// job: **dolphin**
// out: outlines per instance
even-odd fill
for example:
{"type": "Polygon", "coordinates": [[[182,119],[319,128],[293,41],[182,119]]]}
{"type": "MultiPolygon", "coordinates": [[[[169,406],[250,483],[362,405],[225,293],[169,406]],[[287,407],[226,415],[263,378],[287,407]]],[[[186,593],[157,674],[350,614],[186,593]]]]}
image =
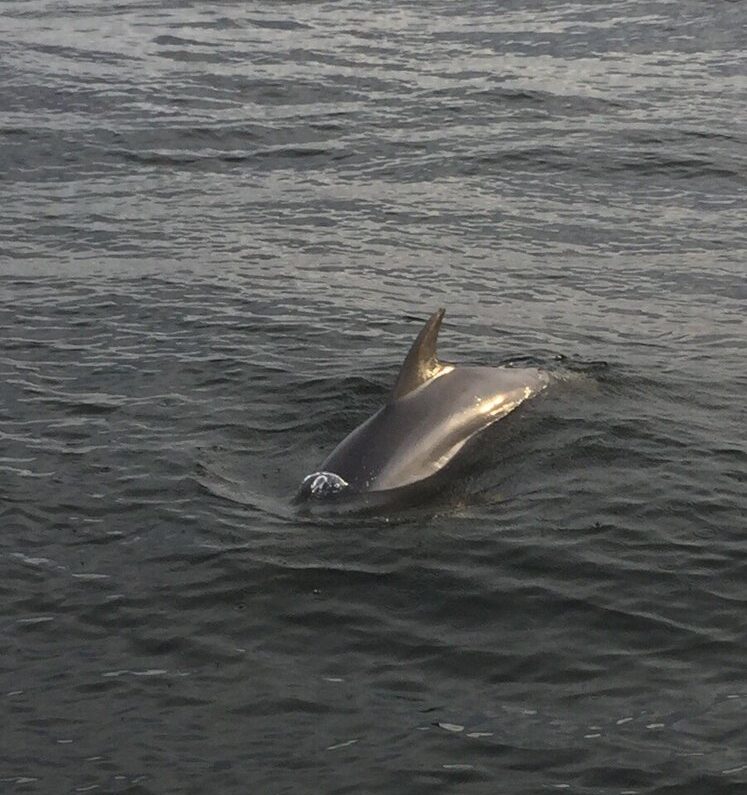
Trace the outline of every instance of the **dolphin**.
{"type": "Polygon", "coordinates": [[[514,410],[522,403],[545,389],[549,382],[549,374],[537,368],[466,366],[440,361],[437,357],[437,338],[445,312],[442,307],[431,316],[410,348],[386,404],[341,441],[322,463],[318,470],[304,477],[297,495],[298,501],[313,500],[329,501],[349,496],[394,494],[410,488],[431,483],[455,460],[463,449],[487,428],[514,410]]]}

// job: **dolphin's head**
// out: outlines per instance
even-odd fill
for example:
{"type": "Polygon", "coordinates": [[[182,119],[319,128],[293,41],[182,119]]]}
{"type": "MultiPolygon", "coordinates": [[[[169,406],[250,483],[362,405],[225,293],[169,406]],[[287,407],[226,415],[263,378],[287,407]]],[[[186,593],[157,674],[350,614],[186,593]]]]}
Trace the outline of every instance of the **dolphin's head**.
{"type": "Polygon", "coordinates": [[[298,499],[330,500],[339,496],[350,486],[342,477],[334,473],[326,471],[321,471],[312,473],[304,478],[299,489],[298,499]]]}

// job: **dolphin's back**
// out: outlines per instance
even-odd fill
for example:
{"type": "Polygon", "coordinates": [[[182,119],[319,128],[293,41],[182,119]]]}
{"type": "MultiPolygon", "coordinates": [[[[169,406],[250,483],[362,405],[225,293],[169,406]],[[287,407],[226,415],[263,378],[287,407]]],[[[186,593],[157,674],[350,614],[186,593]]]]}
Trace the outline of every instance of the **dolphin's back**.
{"type": "Polygon", "coordinates": [[[339,443],[322,465],[323,470],[338,474],[356,491],[380,491],[406,486],[434,475],[450,462],[469,439],[514,409],[522,402],[547,386],[547,375],[540,370],[529,368],[447,367],[441,373],[401,397],[393,399],[339,443]]]}

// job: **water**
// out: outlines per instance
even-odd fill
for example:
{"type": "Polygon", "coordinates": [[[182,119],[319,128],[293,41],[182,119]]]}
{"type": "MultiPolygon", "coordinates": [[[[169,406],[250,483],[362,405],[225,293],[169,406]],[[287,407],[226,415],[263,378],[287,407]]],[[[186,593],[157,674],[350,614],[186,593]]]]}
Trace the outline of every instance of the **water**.
{"type": "Polygon", "coordinates": [[[746,80],[744,3],[492,3],[98,3],[5,2],[0,9],[0,596],[0,792],[223,793],[743,793],[747,785],[745,462],[746,80]],[[527,356],[563,375],[546,394],[509,418],[491,435],[484,465],[437,501],[402,514],[313,518],[296,514],[288,498],[344,434],[381,405],[420,323],[440,304],[448,308],[440,347],[445,358],[484,364],[527,356]]]}

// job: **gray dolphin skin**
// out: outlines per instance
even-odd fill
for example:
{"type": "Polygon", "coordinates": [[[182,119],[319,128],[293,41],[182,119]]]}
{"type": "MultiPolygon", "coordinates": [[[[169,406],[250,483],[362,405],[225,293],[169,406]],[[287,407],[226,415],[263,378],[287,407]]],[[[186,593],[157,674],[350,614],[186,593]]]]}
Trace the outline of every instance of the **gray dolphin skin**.
{"type": "Polygon", "coordinates": [[[449,465],[463,448],[480,433],[546,387],[550,378],[544,371],[534,368],[463,366],[439,361],[436,354],[437,337],[445,311],[439,308],[429,319],[413,344],[405,360],[388,401],[383,407],[341,441],[316,471],[303,479],[298,495],[299,499],[331,500],[346,496],[389,492],[427,482],[449,465]]]}

